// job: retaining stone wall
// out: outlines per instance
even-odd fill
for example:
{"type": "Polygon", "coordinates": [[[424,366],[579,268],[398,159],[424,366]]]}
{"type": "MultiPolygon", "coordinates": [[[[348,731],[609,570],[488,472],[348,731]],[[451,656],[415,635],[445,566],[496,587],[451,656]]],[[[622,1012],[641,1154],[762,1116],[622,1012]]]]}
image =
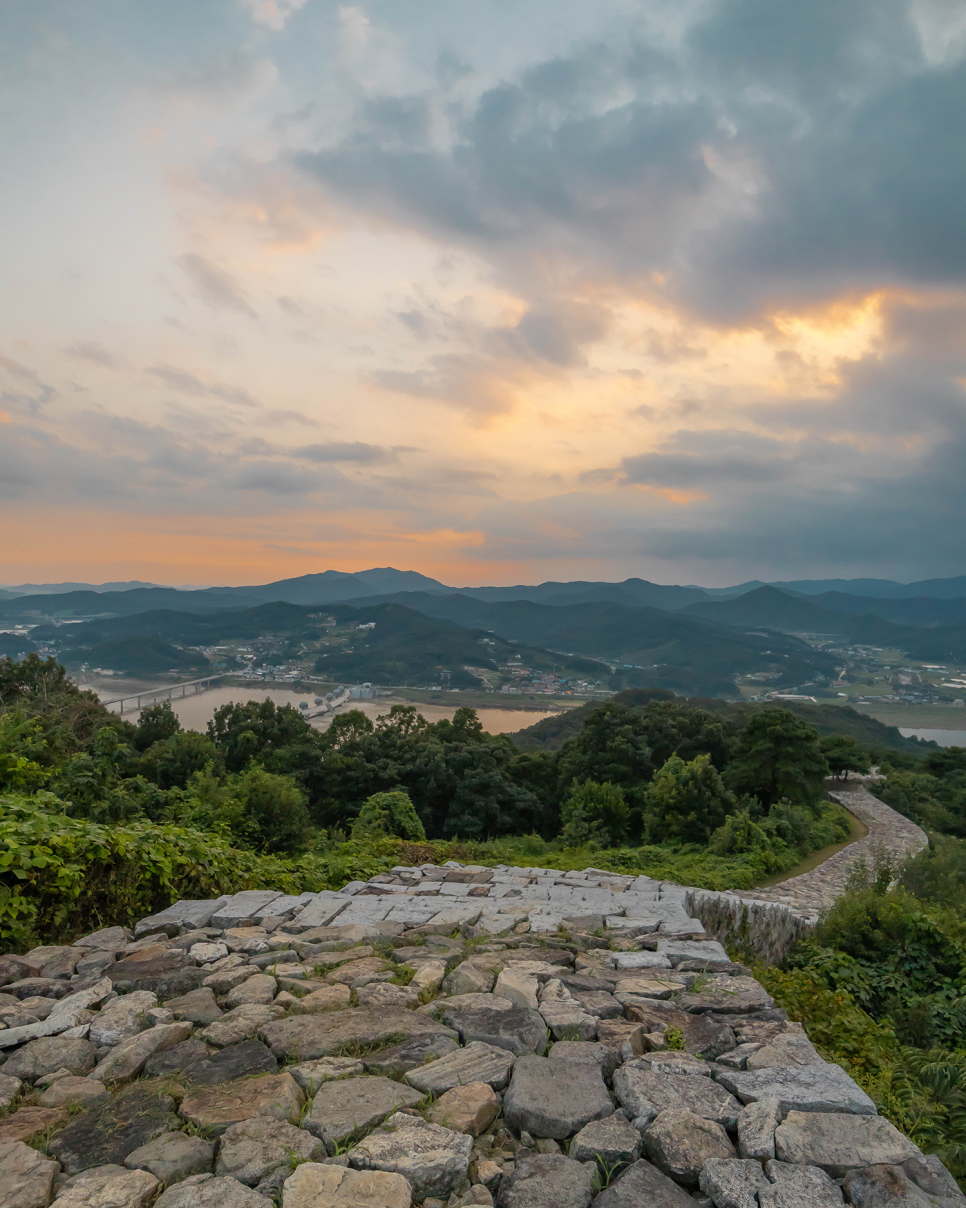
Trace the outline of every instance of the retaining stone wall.
{"type": "MultiPolygon", "coordinates": [[[[0,1202],[7,1208],[296,1208],[493,1208],[835,1208],[963,1208],[966,1201],[944,1168],[877,1115],[874,1104],[841,1068],[824,1062],[805,1034],[693,916],[702,910],[726,928],[739,908],[676,885],[604,873],[449,866],[406,868],[332,892],[294,897],[263,891],[176,905],[156,916],[0,962],[0,1202]]],[[[784,943],[787,908],[748,907],[748,933],[764,946],[784,943]]]]}

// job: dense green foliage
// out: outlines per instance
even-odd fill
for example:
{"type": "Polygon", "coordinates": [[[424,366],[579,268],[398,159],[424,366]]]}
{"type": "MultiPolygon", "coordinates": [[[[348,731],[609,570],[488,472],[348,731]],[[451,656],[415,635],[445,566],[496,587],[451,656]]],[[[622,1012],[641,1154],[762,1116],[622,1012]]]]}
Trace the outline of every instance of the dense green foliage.
{"type": "MultiPolygon", "coordinates": [[[[412,859],[444,859],[457,850],[476,862],[532,863],[535,857],[560,868],[599,866],[717,888],[751,886],[848,833],[843,810],[811,800],[804,806],[737,796],[725,785],[747,723],[653,691],[634,693],[591,710],[583,729],[555,752],[523,752],[506,736],[488,735],[471,709],[459,709],[452,719],[430,724],[413,706],[397,706],[375,723],[359,711],[342,712],[324,733],[313,728],[297,710],[264,702],[229,704],[217,710],[205,734],[182,729],[168,704],[145,709],[134,726],[73,685],[56,663],[31,656],[22,662],[0,661],[0,793],[8,803],[0,812],[10,826],[0,917],[50,939],[87,908],[103,920],[122,921],[175,895],[264,883],[322,885],[383,871],[389,848],[410,844],[412,859]],[[24,875],[20,854],[38,827],[37,852],[47,873],[24,875]],[[99,869],[97,889],[84,885],[84,865],[99,869]],[[60,898],[49,886],[66,877],[60,898]]],[[[770,711],[768,719],[782,722],[771,752],[781,754],[782,734],[789,734],[784,761],[821,761],[816,734],[790,716],[770,711]]]]}
{"type": "MultiPolygon", "coordinates": [[[[734,702],[702,697],[689,699],[688,705],[713,713],[726,729],[743,725],[754,712],[766,709],[789,711],[815,729],[822,738],[840,735],[854,738],[860,751],[869,754],[874,763],[897,758],[899,753],[913,757],[916,764],[926,751],[937,749],[935,744],[903,736],[897,727],[887,725],[848,706],[791,701],[754,703],[734,702]]],[[[554,751],[583,729],[589,716],[597,706],[589,703],[563,713],[545,718],[513,735],[514,742],[522,749],[554,751]]],[[[616,703],[639,707],[651,700],[663,699],[683,703],[669,691],[653,689],[624,689],[613,698],[616,703]]]]}
{"type": "Polygon", "coordinates": [[[199,675],[205,674],[210,665],[208,659],[195,650],[182,650],[156,637],[131,636],[116,638],[87,647],[76,647],[62,651],[61,658],[65,665],[72,668],[86,664],[93,667],[105,668],[131,675],[154,675],[173,670],[181,672],[195,672],[199,675]]]}
{"type": "Polygon", "coordinates": [[[936,1151],[960,1179],[966,1175],[966,914],[961,898],[965,843],[947,839],[947,850],[936,853],[930,847],[897,869],[887,861],[854,870],[849,890],[822,919],[814,935],[796,947],[783,969],[757,969],[756,973],[794,1020],[801,1020],[826,1057],[844,1066],[876,1101],[880,1111],[928,1152],[936,1151]],[[960,849],[955,855],[948,850],[948,843],[960,849]]]}
{"type": "Polygon", "coordinates": [[[893,760],[884,770],[888,773],[886,782],[875,790],[881,799],[928,830],[966,838],[966,748],[950,747],[931,752],[922,762],[893,760]]]}
{"type": "Polygon", "coordinates": [[[414,842],[425,841],[425,832],[407,793],[397,790],[375,794],[364,802],[353,829],[353,838],[362,838],[372,835],[391,835],[414,842]]]}
{"type": "Polygon", "coordinates": [[[860,865],[853,870],[847,892],[828,911],[813,934],[793,950],[782,969],[757,969],[756,974],[795,1019],[801,1020],[826,1057],[844,1066],[877,1102],[880,1111],[928,1152],[937,1152],[962,1183],[966,1180],[966,896],[966,748],[930,749],[922,760],[894,752],[882,767],[887,779],[871,787],[879,797],[929,830],[930,845],[898,867],[883,857],[871,868],[860,865]]]}

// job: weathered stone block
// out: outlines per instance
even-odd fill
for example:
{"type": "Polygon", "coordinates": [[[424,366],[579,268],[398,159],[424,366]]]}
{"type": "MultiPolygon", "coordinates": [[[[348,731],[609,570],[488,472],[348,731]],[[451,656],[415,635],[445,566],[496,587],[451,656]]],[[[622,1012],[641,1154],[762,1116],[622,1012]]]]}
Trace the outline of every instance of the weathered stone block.
{"type": "Polygon", "coordinates": [[[234,1045],[229,1046],[185,1065],[182,1075],[185,1085],[212,1086],[246,1077],[278,1073],[278,1063],[269,1049],[259,1040],[251,1038],[234,1045]]]}
{"type": "Polygon", "coordinates": [[[0,1142],[0,1186],[6,1208],[46,1208],[52,1197],[54,1179],[59,1170],[58,1163],[49,1159],[20,1141],[0,1142]]]}
{"type": "Polygon", "coordinates": [[[875,1114],[875,1105],[871,1099],[839,1065],[824,1064],[797,1067],[771,1068],[751,1072],[743,1071],[719,1071],[716,1075],[717,1081],[746,1104],[762,1099],[776,1099],[783,1114],[789,1111],[824,1112],[848,1112],[856,1114],[875,1114]]]}
{"type": "Polygon", "coordinates": [[[229,1176],[248,1186],[254,1186],[270,1173],[280,1167],[290,1168],[293,1159],[312,1162],[321,1160],[326,1154],[322,1141],[304,1130],[282,1121],[259,1116],[233,1125],[226,1130],[221,1139],[215,1174],[220,1177],[229,1176]]]}
{"type": "Polygon", "coordinates": [[[50,1139],[49,1151],[59,1160],[66,1174],[76,1174],[93,1167],[122,1163],[128,1154],[163,1133],[178,1130],[180,1122],[173,1113],[174,1103],[172,1099],[143,1084],[135,1084],[102,1103],[96,1103],[50,1139]]]}
{"type": "Polygon", "coordinates": [[[695,1201],[676,1183],[651,1163],[645,1160],[639,1160],[619,1176],[617,1180],[594,1200],[594,1208],[695,1208],[695,1201]]]}
{"type": "Polygon", "coordinates": [[[172,1185],[194,1175],[211,1171],[213,1159],[213,1145],[199,1136],[189,1136],[182,1132],[166,1132],[130,1153],[124,1160],[124,1166],[130,1169],[146,1169],[165,1185],[172,1185]]]}
{"type": "Polygon", "coordinates": [[[261,1195],[230,1177],[221,1177],[194,1184],[183,1182],[166,1190],[157,1201],[153,1208],[270,1208],[270,1202],[261,1195]]]}
{"type": "Polygon", "coordinates": [[[516,1008],[509,1010],[473,1010],[443,1011],[443,1018],[457,1029],[464,1044],[476,1041],[507,1049],[517,1055],[545,1053],[546,1047],[546,1024],[539,1012],[516,1008]]]}
{"type": "Polygon", "coordinates": [[[699,1189],[714,1200],[715,1208],[759,1208],[758,1192],[771,1186],[762,1169],[760,1162],[748,1159],[731,1160],[718,1158],[710,1158],[704,1163],[699,1178],[699,1189]]]}
{"type": "Polygon", "coordinates": [[[610,1116],[591,1122],[583,1127],[571,1141],[567,1155],[576,1161],[585,1162],[598,1161],[606,1170],[611,1171],[616,1167],[637,1161],[641,1151],[641,1133],[631,1125],[623,1114],[619,1112],[610,1116]]]}
{"type": "Polygon", "coordinates": [[[500,1112],[500,1101],[490,1086],[483,1082],[471,1082],[464,1085],[456,1086],[442,1094],[431,1110],[430,1121],[454,1131],[476,1136],[486,1130],[500,1112]]]}
{"type": "Polygon", "coordinates": [[[508,1183],[500,1192],[497,1202],[499,1208],[588,1208],[593,1195],[592,1188],[593,1171],[589,1164],[583,1164],[557,1154],[542,1155],[534,1154],[517,1160],[508,1183]]]}
{"type": "Polygon", "coordinates": [[[623,1107],[627,1109],[641,1128],[660,1114],[669,1111],[692,1113],[727,1127],[735,1125],[741,1109],[739,1102],[721,1086],[709,1078],[675,1074],[661,1074],[652,1072],[645,1058],[635,1058],[617,1070],[614,1076],[614,1089],[623,1107]]]}
{"type": "Polygon", "coordinates": [[[344,1167],[306,1163],[301,1165],[284,1181],[282,1208],[381,1208],[410,1208],[412,1197],[412,1187],[402,1175],[379,1171],[355,1171],[344,1167]]]}
{"type": "Polygon", "coordinates": [[[189,1092],[180,1104],[180,1113],[183,1119],[216,1135],[221,1135],[229,1126],[256,1116],[266,1116],[280,1120],[298,1120],[301,1108],[302,1096],[299,1087],[287,1073],[253,1078],[247,1078],[189,1092]]]}
{"type": "Polygon", "coordinates": [[[413,1106],[423,1098],[422,1093],[402,1084],[385,1078],[368,1076],[326,1082],[316,1091],[310,1113],[302,1120],[302,1127],[323,1141],[331,1154],[335,1153],[336,1145],[380,1123],[399,1108],[413,1106]]]}
{"type": "Polygon", "coordinates": [[[145,1208],[154,1197],[159,1187],[159,1181],[147,1170],[129,1170],[114,1164],[88,1170],[68,1180],[59,1192],[57,1202],[63,1208],[145,1208]]]}
{"type": "Polygon", "coordinates": [[[504,1096],[504,1114],[511,1127],[529,1132],[533,1135],[561,1140],[571,1136],[589,1122],[613,1114],[613,1104],[598,1068],[553,1061],[537,1056],[524,1056],[516,1061],[509,1089],[504,1096]]]}
{"type": "Polygon", "coordinates": [[[780,1105],[777,1100],[763,1099],[747,1105],[742,1109],[737,1122],[739,1146],[741,1157],[763,1161],[775,1158],[775,1131],[781,1119],[780,1105]]]}
{"type": "Polygon", "coordinates": [[[428,1016],[409,1011],[397,1012],[373,1012],[362,1007],[333,1013],[297,1016],[266,1023],[258,1032],[279,1060],[288,1057],[300,1061],[338,1054],[345,1046],[354,1044],[364,1048],[384,1043],[402,1043],[405,1039],[420,1036],[448,1036],[455,1040],[456,1033],[428,1016]]]}
{"type": "Polygon", "coordinates": [[[714,1121],[685,1110],[669,1110],[660,1113],[652,1122],[644,1133],[643,1144],[648,1159],[664,1173],[678,1182],[690,1186],[696,1185],[705,1162],[713,1158],[732,1159],[736,1156],[725,1129],[714,1121]]]}
{"type": "Polygon", "coordinates": [[[485,1083],[497,1090],[502,1090],[507,1086],[516,1057],[509,1050],[479,1042],[472,1042],[462,1049],[454,1047],[454,1051],[431,1063],[412,1068],[405,1074],[405,1080],[422,1093],[439,1095],[457,1086],[469,1083],[485,1083]]]}
{"type": "Polygon", "coordinates": [[[872,1115],[855,1115],[811,1110],[807,1111],[790,1111],[776,1131],[775,1137],[777,1158],[782,1162],[818,1166],[833,1178],[842,1177],[851,1169],[859,1166],[899,1164],[920,1154],[918,1148],[886,1119],[872,1115]]]}
{"type": "Polygon", "coordinates": [[[96,1055],[95,1046],[87,1039],[56,1036],[31,1041],[9,1057],[3,1068],[5,1074],[33,1084],[37,1079],[61,1069],[65,1069],[77,1076],[85,1075],[93,1069],[96,1055]]]}
{"type": "Polygon", "coordinates": [[[357,1169],[372,1169],[401,1174],[411,1185],[414,1199],[422,1200],[428,1197],[447,1198],[466,1176],[472,1144],[472,1137],[428,1122],[419,1117],[397,1113],[349,1152],[350,1165],[357,1169]]]}

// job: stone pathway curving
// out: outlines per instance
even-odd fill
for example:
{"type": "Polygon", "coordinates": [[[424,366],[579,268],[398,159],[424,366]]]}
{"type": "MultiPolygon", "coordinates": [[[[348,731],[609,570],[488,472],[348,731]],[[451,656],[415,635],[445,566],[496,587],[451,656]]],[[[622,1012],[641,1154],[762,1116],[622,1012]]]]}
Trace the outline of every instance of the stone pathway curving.
{"type": "Polygon", "coordinates": [[[762,901],[784,905],[797,914],[814,917],[831,905],[844,891],[850,867],[863,859],[871,866],[877,853],[887,853],[899,860],[928,846],[928,839],[920,827],[872,795],[863,783],[852,787],[833,790],[828,794],[868,827],[868,834],[834,854],[827,860],[808,872],[767,888],[748,891],[734,891],[733,895],[748,900],[762,901]]]}

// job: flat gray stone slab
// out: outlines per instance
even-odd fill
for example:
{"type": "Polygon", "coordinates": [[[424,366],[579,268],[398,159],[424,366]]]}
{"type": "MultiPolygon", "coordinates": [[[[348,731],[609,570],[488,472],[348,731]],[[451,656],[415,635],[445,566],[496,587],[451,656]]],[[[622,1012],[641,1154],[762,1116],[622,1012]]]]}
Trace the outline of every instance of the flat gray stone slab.
{"type": "Polygon", "coordinates": [[[736,1124],[742,1104],[722,1086],[707,1077],[675,1073],[654,1073],[646,1058],[635,1058],[616,1071],[613,1079],[614,1089],[622,1106],[628,1110],[640,1127],[654,1119],[659,1113],[671,1110],[689,1112],[727,1127],[736,1124]]]}
{"type": "Polygon", "coordinates": [[[517,1055],[545,1053],[547,1025],[539,1012],[521,1008],[514,1008],[509,1010],[459,1010],[443,1012],[443,1018],[455,1028],[465,1045],[476,1040],[496,1047],[504,1048],[517,1055]]]}
{"type": "Polygon", "coordinates": [[[424,1097],[423,1093],[387,1078],[371,1076],[367,1077],[354,1077],[322,1083],[315,1095],[311,1111],[302,1121],[302,1127],[323,1141],[331,1156],[335,1152],[337,1143],[341,1143],[380,1123],[399,1108],[413,1106],[424,1097]]]}
{"type": "Polygon", "coordinates": [[[683,960],[693,960],[721,963],[731,965],[731,959],[721,944],[716,941],[690,941],[671,938],[667,939],[659,939],[656,952],[668,958],[673,966],[683,960]]]}
{"type": "MultiPolygon", "coordinates": [[[[766,1163],[766,1173],[771,1185],[758,1191],[758,1208],[841,1208],[843,1201],[842,1191],[824,1171],[814,1166],[798,1166],[771,1160],[766,1163]]],[[[914,1208],[907,1201],[902,1208],[914,1208]]]]}
{"type": "Polygon", "coordinates": [[[695,1208],[695,1200],[676,1183],[647,1160],[639,1160],[627,1170],[608,1188],[594,1199],[594,1208],[695,1208]]]}
{"type": "Polygon", "coordinates": [[[268,1208],[270,1201],[232,1177],[219,1177],[194,1185],[178,1184],[167,1189],[156,1202],[153,1208],[268,1208]]]}
{"type": "Polygon", "coordinates": [[[874,1115],[876,1110],[873,1101],[840,1066],[833,1064],[768,1068],[754,1071],[717,1071],[716,1080],[745,1104],[764,1099],[777,1100],[782,1114],[793,1110],[812,1112],[847,1112],[855,1114],[874,1115]]]}
{"type": "Polygon", "coordinates": [[[256,913],[263,911],[268,905],[284,896],[278,891],[249,890],[232,895],[220,905],[210,919],[210,926],[225,929],[238,926],[242,921],[254,917],[256,913]]]}
{"type": "Polygon", "coordinates": [[[641,1134],[626,1118],[622,1113],[618,1112],[610,1116],[593,1121],[583,1127],[571,1141],[567,1155],[576,1161],[598,1161],[607,1170],[612,1170],[622,1164],[634,1163],[640,1156],[641,1146],[641,1134]]]}
{"type": "Polygon", "coordinates": [[[461,1051],[457,1042],[448,1035],[425,1035],[415,1037],[407,1041],[365,1056],[361,1061],[368,1073],[399,1079],[408,1071],[425,1066],[455,1051],[461,1051]]]}
{"type": "Polygon", "coordinates": [[[446,1036],[456,1040],[456,1032],[428,1016],[409,1011],[373,1011],[363,1007],[320,1014],[300,1015],[267,1023],[259,1029],[259,1035],[272,1050],[277,1059],[289,1058],[298,1061],[337,1055],[347,1045],[366,1047],[382,1043],[397,1044],[417,1036],[446,1036]]]}
{"type": "Polygon", "coordinates": [[[516,1130],[526,1130],[534,1136],[562,1140],[572,1136],[588,1123],[613,1114],[614,1106],[603,1080],[599,1067],[563,1061],[553,1061],[539,1056],[526,1056],[517,1058],[509,1088],[504,1097],[503,1109],[506,1120],[516,1130]]]}
{"type": "Polygon", "coordinates": [[[319,895],[302,909],[294,921],[294,927],[300,932],[317,927],[329,926],[346,907],[351,899],[334,894],[319,895]]]}
{"type": "Polygon", "coordinates": [[[464,1048],[459,1048],[435,1061],[409,1070],[404,1080],[425,1094],[431,1093],[437,1096],[456,1086],[477,1082],[486,1083],[495,1090],[502,1090],[507,1086],[516,1057],[509,1050],[479,1042],[472,1042],[464,1048]]]}
{"type": "Polygon", "coordinates": [[[858,1115],[813,1111],[791,1111],[776,1131],[775,1138],[777,1160],[794,1164],[818,1166],[833,1178],[843,1177],[849,1170],[860,1166],[901,1163],[920,1154],[918,1148],[886,1119],[872,1115],[858,1115]]]}
{"type": "Polygon", "coordinates": [[[723,974],[717,974],[712,976],[707,986],[698,993],[687,992],[676,995],[674,1005],[680,1009],[692,1013],[702,1013],[706,1011],[731,1014],[742,1014],[774,1007],[774,1000],[754,978],[742,976],[731,977],[723,974]]]}
{"type": "Polygon", "coordinates": [[[592,1188],[593,1171],[590,1165],[574,1161],[562,1154],[533,1155],[517,1160],[508,1186],[501,1191],[497,1203],[499,1208],[588,1208],[593,1195],[592,1188]]]}
{"type": "Polygon", "coordinates": [[[266,905],[257,910],[251,915],[258,925],[263,918],[272,917],[284,918],[307,906],[315,900],[316,895],[312,893],[304,893],[300,895],[280,895],[276,897],[266,905]]]}
{"type": "Polygon", "coordinates": [[[165,910],[141,920],[135,925],[135,939],[157,932],[163,931],[172,936],[179,935],[181,931],[208,926],[214,914],[227,900],[226,896],[211,900],[180,900],[165,910]]]}
{"type": "Polygon", "coordinates": [[[48,1147],[52,1155],[59,1160],[66,1174],[73,1175],[93,1167],[123,1163],[127,1155],[162,1134],[178,1130],[182,1123],[174,1113],[174,1101],[166,1095],[159,1095],[154,1089],[144,1085],[135,1084],[108,1101],[95,1104],[52,1138],[48,1147]]]}
{"type": "Polygon", "coordinates": [[[406,1114],[398,1113],[348,1153],[350,1164],[357,1169],[375,1170],[400,1174],[411,1184],[414,1201],[432,1197],[447,1200],[466,1176],[473,1141],[472,1137],[406,1114]]]}

